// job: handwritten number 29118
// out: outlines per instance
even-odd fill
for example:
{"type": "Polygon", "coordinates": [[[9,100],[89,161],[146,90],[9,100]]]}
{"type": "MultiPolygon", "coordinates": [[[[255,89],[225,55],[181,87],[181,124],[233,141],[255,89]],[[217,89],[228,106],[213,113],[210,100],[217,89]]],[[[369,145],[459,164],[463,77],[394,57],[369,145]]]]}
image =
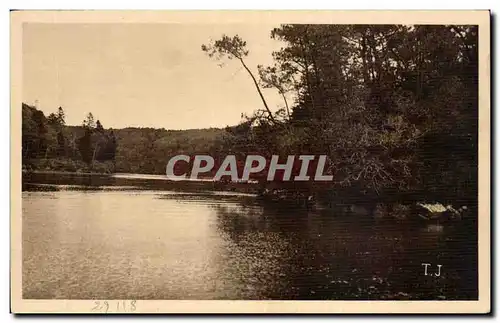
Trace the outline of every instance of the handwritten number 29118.
{"type": "Polygon", "coordinates": [[[104,301],[94,301],[94,306],[91,311],[98,312],[102,312],[106,313],[114,311],[119,312],[134,312],[136,309],[136,302],[137,301],[134,300],[130,301],[110,301],[112,302],[104,301]]]}

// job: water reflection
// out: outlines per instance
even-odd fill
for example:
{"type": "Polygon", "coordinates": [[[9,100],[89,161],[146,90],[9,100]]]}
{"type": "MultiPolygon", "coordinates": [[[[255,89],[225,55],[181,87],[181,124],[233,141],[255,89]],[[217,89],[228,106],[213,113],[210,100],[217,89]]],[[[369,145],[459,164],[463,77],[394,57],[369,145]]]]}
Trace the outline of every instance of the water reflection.
{"type": "Polygon", "coordinates": [[[152,191],[107,191],[62,191],[50,193],[23,192],[23,294],[25,298],[114,299],[440,299],[464,299],[477,297],[476,288],[474,254],[465,253],[464,242],[456,237],[464,237],[450,228],[436,231],[387,221],[348,217],[343,215],[279,208],[259,202],[250,194],[183,193],[152,191]],[[441,277],[423,276],[423,262],[443,265],[441,277]]]}
{"type": "Polygon", "coordinates": [[[474,264],[471,256],[458,260],[459,255],[465,250],[473,251],[473,245],[465,245],[443,228],[437,231],[427,227],[413,227],[392,222],[347,217],[341,214],[335,214],[277,209],[267,206],[241,206],[237,208],[224,205],[213,205],[217,211],[218,227],[232,240],[227,253],[234,256],[232,267],[253,268],[243,271],[243,281],[257,282],[252,288],[258,290],[258,298],[265,299],[457,299],[477,297],[474,285],[474,264]],[[439,277],[424,276],[422,263],[440,264],[447,268],[439,277]],[[450,243],[463,247],[462,251],[450,249],[450,243]]]}

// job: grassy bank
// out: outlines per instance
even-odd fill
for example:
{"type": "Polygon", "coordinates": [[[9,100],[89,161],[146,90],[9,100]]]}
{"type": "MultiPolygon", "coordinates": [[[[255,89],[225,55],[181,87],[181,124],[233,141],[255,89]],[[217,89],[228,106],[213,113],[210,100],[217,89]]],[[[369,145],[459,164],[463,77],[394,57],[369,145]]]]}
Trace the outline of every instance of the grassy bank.
{"type": "Polygon", "coordinates": [[[48,159],[31,159],[24,162],[22,166],[23,171],[31,172],[35,171],[56,172],[85,173],[96,173],[109,174],[113,173],[115,168],[113,162],[110,161],[104,162],[95,161],[89,165],[80,160],[76,160],[65,158],[50,158],[48,159]]]}

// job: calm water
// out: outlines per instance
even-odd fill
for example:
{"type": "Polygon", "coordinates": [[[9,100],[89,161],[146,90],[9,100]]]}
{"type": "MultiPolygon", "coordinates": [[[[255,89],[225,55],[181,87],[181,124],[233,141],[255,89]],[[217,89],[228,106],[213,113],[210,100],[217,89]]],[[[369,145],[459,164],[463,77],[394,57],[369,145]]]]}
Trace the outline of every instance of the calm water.
{"type": "Polygon", "coordinates": [[[241,194],[188,194],[160,191],[108,190],[98,191],[23,192],[23,298],[100,299],[470,299],[477,298],[475,244],[463,242],[471,238],[454,227],[437,228],[411,226],[394,222],[321,213],[281,209],[258,202],[253,196],[241,194]],[[440,277],[432,277],[438,264],[442,265],[440,277]],[[429,275],[425,277],[423,263],[430,263],[429,275]]]}

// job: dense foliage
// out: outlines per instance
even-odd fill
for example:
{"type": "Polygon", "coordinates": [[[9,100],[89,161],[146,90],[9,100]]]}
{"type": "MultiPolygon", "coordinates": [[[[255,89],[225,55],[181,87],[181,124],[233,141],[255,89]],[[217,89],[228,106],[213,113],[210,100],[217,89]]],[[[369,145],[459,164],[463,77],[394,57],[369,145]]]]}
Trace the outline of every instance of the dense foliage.
{"type": "MultiPolygon", "coordinates": [[[[284,25],[271,31],[271,37],[286,44],[278,51],[273,53],[275,66],[258,66],[260,82],[253,82],[263,102],[263,109],[258,110],[243,123],[233,128],[226,140],[227,146],[245,153],[257,151],[269,154],[326,154],[330,156],[329,170],[336,180],[330,189],[350,188],[371,195],[400,198],[402,194],[443,201],[461,199],[473,204],[477,195],[478,73],[478,31],[476,26],[332,25],[284,25]],[[284,108],[275,113],[271,113],[260,88],[275,88],[284,98],[284,108]],[[291,107],[286,96],[295,98],[291,107]]],[[[246,47],[246,42],[237,35],[232,37],[225,35],[220,40],[202,46],[202,50],[217,59],[232,58],[240,61],[255,81],[255,76],[245,63],[244,58],[250,54],[246,47]]]]}

